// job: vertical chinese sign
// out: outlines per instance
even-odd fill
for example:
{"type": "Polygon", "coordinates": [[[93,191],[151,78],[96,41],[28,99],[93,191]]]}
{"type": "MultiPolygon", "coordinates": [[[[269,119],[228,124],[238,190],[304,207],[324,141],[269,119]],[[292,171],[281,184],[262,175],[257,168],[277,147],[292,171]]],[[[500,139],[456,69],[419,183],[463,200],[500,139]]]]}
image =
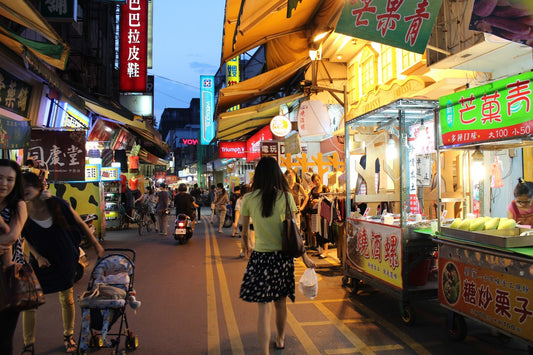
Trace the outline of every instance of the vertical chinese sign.
{"type": "Polygon", "coordinates": [[[533,131],[533,121],[531,117],[531,106],[533,95],[531,84],[533,72],[526,73],[504,79],[485,85],[444,96],[439,99],[439,113],[443,146],[452,146],[485,141],[498,140],[530,135],[533,131]]]}
{"type": "Polygon", "coordinates": [[[335,31],[346,35],[380,43],[422,54],[425,50],[437,16],[443,0],[372,0],[350,1],[346,0],[345,5],[335,31]]]}
{"type": "Polygon", "coordinates": [[[40,130],[36,129],[31,131],[31,139],[30,148],[28,152],[28,158],[39,160],[47,164],[49,172],[48,179],[52,182],[81,181],[85,181],[85,159],[86,153],[85,149],[86,137],[86,133],[84,130],[68,131],[40,130]]]}
{"type": "Polygon", "coordinates": [[[210,76],[202,75],[200,78],[200,103],[201,137],[201,144],[209,145],[211,141],[215,136],[214,117],[214,76],[210,76]]]}
{"type": "Polygon", "coordinates": [[[125,92],[146,92],[147,70],[147,42],[148,14],[148,0],[130,0],[125,4],[120,6],[120,46],[119,50],[120,70],[120,91],[125,92]]]}
{"type": "Polygon", "coordinates": [[[352,219],[347,219],[347,267],[361,271],[385,282],[395,287],[402,288],[402,231],[400,227],[352,219]]]}
{"type": "MultiPolygon", "coordinates": [[[[239,60],[239,56],[236,57],[226,62],[226,83],[227,87],[234,85],[240,82],[239,60]]],[[[239,109],[241,105],[236,105],[232,107],[227,111],[234,111],[239,109]]]]}

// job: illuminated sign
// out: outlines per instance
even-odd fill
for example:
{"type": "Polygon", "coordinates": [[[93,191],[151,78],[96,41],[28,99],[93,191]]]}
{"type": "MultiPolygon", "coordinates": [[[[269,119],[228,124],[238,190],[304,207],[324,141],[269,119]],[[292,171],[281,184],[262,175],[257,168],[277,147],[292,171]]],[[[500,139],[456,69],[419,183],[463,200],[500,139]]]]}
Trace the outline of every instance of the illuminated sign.
{"type": "Polygon", "coordinates": [[[529,136],[533,131],[533,121],[531,116],[533,95],[531,81],[533,77],[533,71],[525,73],[477,87],[441,97],[439,101],[440,109],[439,113],[443,146],[451,146],[523,136],[529,136]]]}
{"type": "Polygon", "coordinates": [[[148,17],[148,0],[130,0],[125,4],[120,6],[120,46],[119,50],[120,72],[120,91],[125,92],[145,92],[147,79],[147,39],[148,17]]]}
{"type": "Polygon", "coordinates": [[[242,158],[246,158],[246,142],[219,142],[218,146],[219,148],[219,159],[242,158]]]}
{"type": "MultiPolygon", "coordinates": [[[[239,56],[236,57],[226,62],[226,83],[227,87],[234,85],[240,82],[239,60],[239,56]]],[[[234,111],[239,109],[241,105],[236,105],[232,107],[227,111],[234,111]]]]}
{"type": "Polygon", "coordinates": [[[120,167],[101,167],[101,181],[114,181],[119,180],[120,172],[120,167]]]}
{"type": "Polygon", "coordinates": [[[201,124],[201,144],[208,145],[215,136],[215,128],[213,114],[214,116],[214,76],[209,76],[201,75],[200,78],[200,110],[201,118],[200,116],[201,124]]]}
{"type": "Polygon", "coordinates": [[[261,152],[260,150],[261,142],[271,140],[273,139],[272,133],[269,126],[265,126],[255,134],[251,138],[247,140],[246,145],[246,157],[248,162],[252,161],[261,157],[261,152]]]}
{"type": "Polygon", "coordinates": [[[59,117],[59,123],[56,127],[81,128],[87,129],[89,126],[89,118],[85,115],[74,108],[66,102],[61,102],[60,107],[60,112],[58,113],[59,117]]]}
{"type": "Polygon", "coordinates": [[[290,120],[286,117],[282,115],[278,115],[274,117],[273,117],[270,123],[270,128],[273,134],[278,137],[284,137],[289,134],[292,129],[292,126],[290,120]]]}
{"type": "Polygon", "coordinates": [[[190,145],[194,145],[194,146],[198,144],[198,139],[186,138],[182,138],[181,140],[182,144],[186,146],[190,145]]]}

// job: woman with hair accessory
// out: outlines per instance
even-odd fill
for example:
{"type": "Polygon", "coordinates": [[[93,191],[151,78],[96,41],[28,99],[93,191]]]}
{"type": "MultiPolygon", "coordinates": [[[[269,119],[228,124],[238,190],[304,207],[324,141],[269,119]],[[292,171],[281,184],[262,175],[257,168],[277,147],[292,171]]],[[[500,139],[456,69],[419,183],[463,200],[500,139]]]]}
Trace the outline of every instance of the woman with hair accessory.
{"type": "Polygon", "coordinates": [[[514,198],[511,202],[508,207],[508,218],[512,218],[519,224],[524,225],[528,225],[533,226],[533,182],[526,181],[519,177],[518,183],[515,187],[514,192],[514,198]]]}
{"type": "MultiPolygon", "coordinates": [[[[26,263],[22,248],[23,241],[21,237],[21,231],[27,218],[27,212],[26,205],[23,200],[22,177],[21,167],[14,161],[7,159],[0,159],[0,217],[0,259],[1,261],[0,268],[4,267],[13,263],[26,263]]],[[[13,351],[13,336],[17,326],[20,311],[7,308],[0,311],[0,354],[10,355],[13,351]]]]}
{"type": "MultiPolygon", "coordinates": [[[[43,179],[31,172],[25,172],[23,176],[23,189],[28,211],[28,218],[22,231],[22,235],[27,243],[30,251],[30,262],[41,285],[45,294],[58,293],[63,315],[63,339],[66,352],[73,353],[77,351],[77,345],[73,339],[75,312],[73,293],[74,276],[79,257],[79,246],[83,234],[94,246],[98,257],[103,257],[104,249],[98,242],[90,229],[68,202],[58,197],[44,194],[43,179]]],[[[23,326],[24,348],[21,354],[27,353],[34,354],[36,314],[36,309],[23,311],[23,326]]]]}
{"type": "MultiPolygon", "coordinates": [[[[240,298],[248,302],[258,303],[258,333],[262,354],[269,354],[271,333],[270,326],[270,321],[272,310],[272,303],[274,303],[277,333],[274,345],[276,349],[283,349],[285,345],[285,328],[287,316],[286,300],[287,296],[294,302],[295,296],[294,258],[282,253],[282,234],[287,202],[286,197],[292,212],[297,210],[286,180],[283,175],[276,160],[271,157],[262,157],[255,170],[251,191],[243,197],[241,212],[243,229],[242,234],[242,242],[249,259],[240,289],[240,298]],[[254,219],[255,245],[251,245],[249,235],[250,218],[254,219]]],[[[315,268],[316,264],[304,253],[301,258],[307,267],[315,268]]]]}

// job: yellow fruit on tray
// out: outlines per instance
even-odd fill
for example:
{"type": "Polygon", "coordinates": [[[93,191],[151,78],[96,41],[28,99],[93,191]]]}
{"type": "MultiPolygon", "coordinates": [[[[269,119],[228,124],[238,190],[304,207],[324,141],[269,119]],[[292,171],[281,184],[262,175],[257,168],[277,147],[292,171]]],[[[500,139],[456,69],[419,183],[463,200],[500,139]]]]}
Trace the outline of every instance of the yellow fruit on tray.
{"type": "Polygon", "coordinates": [[[512,229],[516,227],[516,221],[513,219],[505,219],[504,221],[500,220],[500,222],[498,226],[498,229],[512,229]]]}
{"type": "Polygon", "coordinates": [[[464,230],[469,231],[470,229],[470,224],[472,220],[470,219],[466,219],[462,221],[457,228],[461,230],[464,230]]]}
{"type": "Polygon", "coordinates": [[[449,228],[458,228],[458,227],[462,221],[460,218],[456,218],[449,226],[449,228]]]}
{"type": "Polygon", "coordinates": [[[493,217],[488,217],[491,219],[487,221],[485,221],[485,230],[492,230],[497,229],[500,221],[500,218],[496,217],[492,218],[493,217]]]}
{"type": "Polygon", "coordinates": [[[471,221],[469,228],[470,231],[481,231],[485,229],[485,221],[483,217],[479,217],[471,221]]]}

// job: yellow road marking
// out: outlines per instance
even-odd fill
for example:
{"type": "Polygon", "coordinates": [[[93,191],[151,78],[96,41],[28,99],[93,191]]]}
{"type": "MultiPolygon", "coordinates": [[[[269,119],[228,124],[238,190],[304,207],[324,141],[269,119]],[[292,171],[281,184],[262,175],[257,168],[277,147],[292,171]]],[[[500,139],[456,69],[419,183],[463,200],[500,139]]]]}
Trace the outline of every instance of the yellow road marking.
{"type": "Polygon", "coordinates": [[[320,352],[301,325],[296,319],[292,313],[287,309],[287,323],[291,328],[295,334],[295,335],[305,349],[306,354],[314,355],[315,354],[321,354],[320,352]]]}
{"type": "Polygon", "coordinates": [[[238,326],[233,308],[229,290],[222,262],[220,255],[220,251],[218,247],[217,238],[212,237],[216,265],[218,274],[222,305],[225,316],[226,324],[233,354],[244,354],[244,349],[238,328],[238,326]]]}
{"type": "Polygon", "coordinates": [[[363,354],[374,354],[374,352],[358,337],[340,320],[326,307],[320,302],[316,302],[315,305],[319,310],[346,338],[349,341],[355,346],[357,350],[363,354]]]}
{"type": "Polygon", "coordinates": [[[363,304],[353,298],[349,300],[359,309],[364,313],[371,318],[375,319],[378,324],[386,329],[393,334],[418,354],[423,355],[430,355],[431,353],[419,343],[409,336],[400,330],[392,324],[363,304]]]}
{"type": "Polygon", "coordinates": [[[216,302],[217,298],[216,297],[214,277],[212,262],[212,255],[210,241],[211,236],[213,232],[213,228],[209,228],[206,233],[207,237],[205,242],[206,246],[205,264],[206,264],[207,312],[207,337],[208,355],[216,355],[221,354],[220,346],[220,342],[216,302]]]}

